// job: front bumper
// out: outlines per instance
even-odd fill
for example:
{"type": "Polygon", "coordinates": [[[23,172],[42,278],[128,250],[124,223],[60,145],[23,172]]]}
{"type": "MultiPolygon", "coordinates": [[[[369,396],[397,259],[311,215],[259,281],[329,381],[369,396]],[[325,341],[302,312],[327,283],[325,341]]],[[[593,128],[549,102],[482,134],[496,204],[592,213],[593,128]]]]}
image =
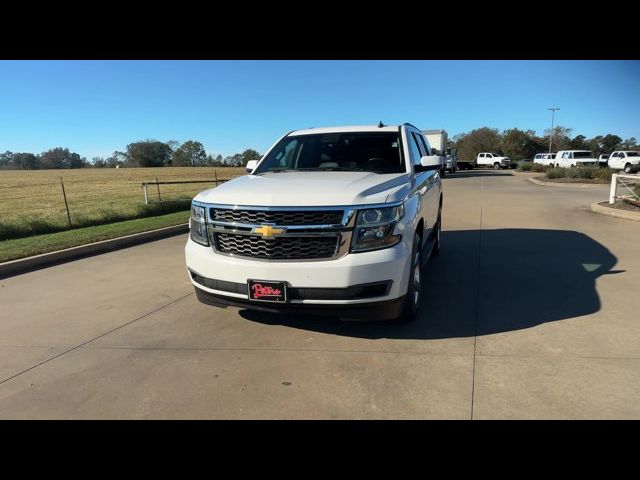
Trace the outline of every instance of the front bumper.
{"type": "Polygon", "coordinates": [[[280,304],[272,303],[260,303],[252,302],[246,299],[232,297],[211,293],[197,287],[195,289],[198,300],[203,303],[221,308],[225,308],[229,306],[240,308],[277,313],[305,315],[310,314],[337,317],[348,320],[371,321],[389,320],[399,316],[403,307],[403,298],[381,301],[351,304],[311,304],[289,303],[280,304]]]}
{"type": "Polygon", "coordinates": [[[406,293],[410,263],[410,252],[404,239],[396,246],[376,251],[348,254],[340,258],[323,261],[272,261],[225,255],[214,252],[212,248],[197,244],[189,238],[185,248],[186,264],[190,281],[201,295],[210,294],[207,298],[239,303],[244,307],[281,310],[296,307],[316,307],[336,309],[400,299],[406,293]],[[365,298],[321,299],[316,295],[311,298],[293,298],[286,304],[259,304],[249,301],[247,291],[241,286],[246,285],[248,279],[283,281],[287,283],[287,288],[297,290],[312,289],[316,291],[320,289],[346,289],[359,285],[390,281],[389,287],[379,296],[365,298]],[[217,285],[194,280],[193,274],[206,279],[216,279],[219,285],[225,285],[224,290],[206,287],[217,285]],[[240,285],[234,292],[230,284],[240,285]]]}

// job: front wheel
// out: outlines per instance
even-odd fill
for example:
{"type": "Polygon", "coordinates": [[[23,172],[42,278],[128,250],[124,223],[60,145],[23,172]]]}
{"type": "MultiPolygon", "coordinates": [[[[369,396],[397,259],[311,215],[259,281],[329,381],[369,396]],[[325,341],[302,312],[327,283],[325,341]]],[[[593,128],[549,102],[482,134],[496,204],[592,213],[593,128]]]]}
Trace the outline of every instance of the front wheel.
{"type": "Polygon", "coordinates": [[[500,168],[500,164],[496,162],[497,163],[494,163],[493,167],[495,170],[499,170],[500,168]]]}
{"type": "Polygon", "coordinates": [[[627,163],[624,168],[624,172],[628,174],[629,173],[631,173],[631,164],[629,163],[627,163]]]}
{"type": "Polygon", "coordinates": [[[415,319],[419,311],[421,303],[422,271],[422,245],[421,236],[416,232],[414,239],[412,251],[411,264],[409,271],[408,286],[403,302],[402,312],[396,321],[400,323],[406,323],[415,319]]]}
{"type": "Polygon", "coordinates": [[[441,242],[441,205],[440,207],[436,224],[435,229],[434,239],[434,243],[432,253],[433,256],[436,256],[440,254],[441,242]]]}

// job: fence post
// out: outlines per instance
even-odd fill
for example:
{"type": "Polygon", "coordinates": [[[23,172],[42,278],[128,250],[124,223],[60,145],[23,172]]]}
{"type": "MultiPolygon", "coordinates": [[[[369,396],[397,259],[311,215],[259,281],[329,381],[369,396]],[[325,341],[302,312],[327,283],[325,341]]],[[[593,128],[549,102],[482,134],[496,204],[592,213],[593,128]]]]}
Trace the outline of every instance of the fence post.
{"type": "Polygon", "coordinates": [[[145,205],[148,205],[148,198],[147,183],[145,182],[144,181],[142,185],[143,187],[144,193],[145,205]]]}
{"type": "Polygon", "coordinates": [[[72,226],[69,209],[64,186],[63,181],[61,176],[60,178],[60,182],[62,190],[68,220],[69,227],[71,227],[72,226]]]}
{"type": "Polygon", "coordinates": [[[617,174],[612,174],[611,181],[609,200],[609,204],[613,204],[615,203],[615,199],[617,192],[617,174]]]}
{"type": "Polygon", "coordinates": [[[217,171],[218,170],[214,169],[215,179],[215,183],[217,187],[218,183],[217,171]]]}
{"type": "Polygon", "coordinates": [[[161,207],[162,203],[160,191],[159,181],[157,175],[156,176],[156,181],[158,196],[158,200],[160,204],[161,207]]]}

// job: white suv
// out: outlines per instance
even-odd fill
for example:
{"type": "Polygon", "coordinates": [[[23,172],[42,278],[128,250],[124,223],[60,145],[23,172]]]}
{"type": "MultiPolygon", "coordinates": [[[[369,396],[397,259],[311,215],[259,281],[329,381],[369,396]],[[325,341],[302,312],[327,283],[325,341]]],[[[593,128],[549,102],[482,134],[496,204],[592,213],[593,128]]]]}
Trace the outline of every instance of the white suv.
{"type": "Polygon", "coordinates": [[[608,159],[608,167],[616,169],[624,169],[625,173],[632,173],[640,170],[640,152],[636,151],[614,151],[608,159]]]}
{"type": "Polygon", "coordinates": [[[250,173],[198,194],[193,200],[189,239],[185,249],[188,273],[200,301],[216,306],[231,306],[268,311],[326,313],[346,319],[386,319],[409,320],[416,316],[421,304],[422,269],[430,255],[439,253],[443,198],[439,171],[442,167],[442,157],[430,155],[430,146],[420,130],[409,124],[386,126],[374,126],[318,128],[293,131],[278,140],[259,162],[253,161],[246,166],[250,173]]]}

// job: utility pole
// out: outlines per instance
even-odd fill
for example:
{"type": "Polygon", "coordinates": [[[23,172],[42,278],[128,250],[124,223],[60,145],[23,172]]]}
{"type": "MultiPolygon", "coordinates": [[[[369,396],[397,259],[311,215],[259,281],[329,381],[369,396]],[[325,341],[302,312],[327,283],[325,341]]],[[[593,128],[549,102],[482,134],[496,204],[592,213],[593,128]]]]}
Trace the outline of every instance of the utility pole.
{"type": "Polygon", "coordinates": [[[549,154],[551,153],[552,139],[553,135],[554,115],[556,110],[560,110],[560,108],[553,107],[546,110],[552,110],[552,118],[550,135],[549,144],[549,154]]]}

